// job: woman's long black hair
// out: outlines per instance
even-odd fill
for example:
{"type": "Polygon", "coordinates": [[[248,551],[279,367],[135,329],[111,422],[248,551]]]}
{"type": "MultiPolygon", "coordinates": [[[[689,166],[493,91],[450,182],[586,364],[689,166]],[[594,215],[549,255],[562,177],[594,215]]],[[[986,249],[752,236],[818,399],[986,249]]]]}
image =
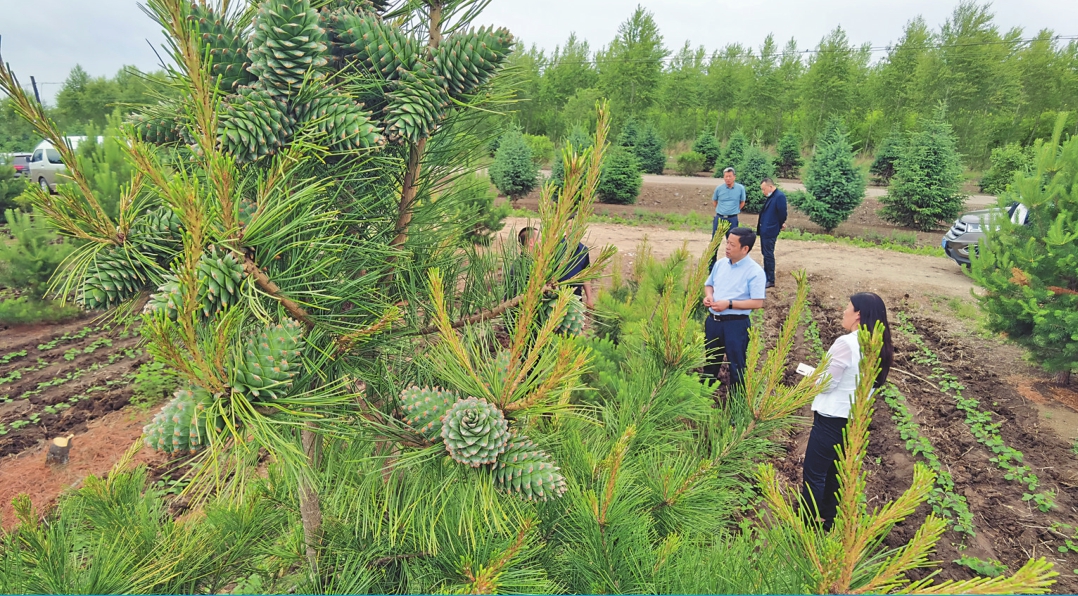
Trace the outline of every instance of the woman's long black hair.
{"type": "Polygon", "coordinates": [[[868,328],[870,334],[875,327],[877,321],[883,324],[883,344],[880,354],[880,370],[874,384],[874,388],[879,388],[885,383],[892,365],[894,352],[893,347],[890,326],[888,322],[885,303],[877,294],[869,292],[862,292],[849,297],[854,309],[860,315],[860,325],[868,328]]]}

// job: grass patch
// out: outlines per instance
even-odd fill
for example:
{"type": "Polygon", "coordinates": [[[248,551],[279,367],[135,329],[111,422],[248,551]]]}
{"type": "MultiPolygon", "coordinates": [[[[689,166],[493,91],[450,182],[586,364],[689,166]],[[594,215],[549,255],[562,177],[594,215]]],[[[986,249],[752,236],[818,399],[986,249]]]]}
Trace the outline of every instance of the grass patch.
{"type": "Polygon", "coordinates": [[[78,318],[82,313],[81,309],[70,305],[62,306],[58,302],[34,300],[26,295],[22,297],[0,301],[0,324],[11,325],[17,325],[43,323],[55,324],[78,318]]]}

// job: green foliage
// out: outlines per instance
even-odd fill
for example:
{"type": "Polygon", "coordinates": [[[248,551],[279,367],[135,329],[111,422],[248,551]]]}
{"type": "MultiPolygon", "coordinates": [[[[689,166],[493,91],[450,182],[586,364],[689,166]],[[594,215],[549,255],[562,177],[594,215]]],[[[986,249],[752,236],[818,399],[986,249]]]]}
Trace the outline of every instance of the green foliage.
{"type": "Polygon", "coordinates": [[[652,174],[662,174],[666,161],[665,144],[654,127],[649,124],[642,127],[634,145],[632,149],[639,162],[642,172],[652,174]]]}
{"type": "Polygon", "coordinates": [[[883,218],[893,223],[926,231],[934,229],[942,222],[952,221],[961,211],[967,198],[961,191],[963,172],[951,127],[945,120],[941,109],[934,118],[925,121],[919,130],[911,134],[906,145],[895,163],[895,172],[886,196],[880,199],[884,207],[880,213],[883,218]]]}
{"type": "Polygon", "coordinates": [[[789,198],[792,204],[807,215],[810,220],[830,232],[836,228],[860,205],[865,193],[866,183],[863,172],[854,164],[854,153],[841,119],[836,118],[831,121],[806,169],[803,180],[807,193],[797,198],[789,198]]]}
{"type": "Polygon", "coordinates": [[[552,141],[548,137],[541,135],[531,135],[525,134],[524,139],[531,151],[533,161],[535,161],[537,165],[542,166],[548,165],[554,160],[555,154],[555,147],[552,141]]]}
{"type": "Polygon", "coordinates": [[[990,225],[984,226],[985,237],[979,244],[979,254],[972,262],[972,278],[987,291],[976,297],[987,316],[986,327],[991,331],[1004,333],[1008,340],[1025,348],[1034,362],[1051,372],[1065,373],[1078,367],[1078,231],[1078,136],[1061,143],[1062,126],[1065,121],[1061,116],[1052,140],[1035,144],[1033,169],[1027,174],[1016,176],[1010,190],[1000,197],[1000,209],[1009,201],[1020,201],[1028,210],[1026,225],[1013,223],[1005,216],[992,217],[990,225]]]}
{"type": "Polygon", "coordinates": [[[979,575],[989,577],[999,577],[1008,571],[1007,567],[998,560],[986,560],[970,556],[963,556],[952,562],[967,567],[979,575]]]}
{"type": "Polygon", "coordinates": [[[663,45],[663,38],[659,31],[652,14],[641,6],[637,6],[632,15],[619,26],[616,36],[606,48],[597,55],[599,88],[609,100],[614,114],[629,117],[643,114],[655,101],[663,68],[663,61],[668,54],[663,45]]]}
{"type": "Polygon", "coordinates": [[[979,185],[982,192],[993,194],[999,194],[1005,191],[1015,179],[1015,175],[1026,175],[1032,167],[1033,147],[1024,147],[1016,141],[1000,147],[992,149],[990,159],[990,167],[981,178],[979,185]]]}
{"type": "Polygon", "coordinates": [[[0,241],[0,284],[23,292],[32,299],[39,300],[45,296],[51,278],[73,249],[70,243],[60,241],[55,231],[46,221],[44,217],[9,209],[5,211],[5,218],[11,233],[15,238],[14,242],[0,241]]]}
{"type": "Polygon", "coordinates": [[[714,167],[722,152],[721,145],[714,135],[708,132],[703,132],[695,140],[691,150],[704,156],[703,170],[709,170],[714,167]]]}
{"type": "Polygon", "coordinates": [[[504,202],[496,205],[498,194],[492,187],[488,177],[470,173],[457,179],[449,193],[458,206],[457,215],[453,218],[464,226],[463,238],[468,244],[489,245],[494,235],[505,227],[504,220],[512,211],[511,204],[504,202]]]}
{"type": "Polygon", "coordinates": [[[153,407],[173,393],[179,386],[181,381],[178,373],[161,362],[148,362],[140,366],[133,379],[132,385],[133,391],[131,399],[131,404],[141,408],[153,407]]]}
{"type": "Polygon", "coordinates": [[[3,163],[3,157],[0,157],[0,211],[6,211],[9,209],[14,209],[19,206],[16,200],[29,186],[29,179],[26,177],[15,177],[15,170],[13,166],[3,163]]]}
{"type": "Polygon", "coordinates": [[[643,180],[637,157],[627,149],[621,148],[613,148],[607,154],[604,160],[597,190],[600,202],[618,204],[632,204],[636,202],[642,186],[643,180]]]}
{"type": "Polygon", "coordinates": [[[42,323],[54,324],[63,322],[77,318],[83,314],[82,310],[69,304],[61,306],[59,302],[35,299],[29,296],[22,296],[17,298],[7,298],[0,300],[0,324],[9,325],[22,325],[42,323]]]}
{"type": "Polygon", "coordinates": [[[895,164],[903,153],[907,145],[906,135],[899,128],[894,128],[876,149],[874,160],[870,167],[870,173],[874,176],[877,183],[888,185],[895,173],[895,164]]]}
{"type": "Polygon", "coordinates": [[[530,148],[523,135],[516,131],[510,131],[504,135],[499,144],[495,159],[489,170],[491,180],[502,193],[513,200],[519,199],[533,190],[538,184],[538,166],[533,160],[533,156],[530,148]]]}
{"type": "Polygon", "coordinates": [[[777,176],[784,178],[799,178],[803,161],[801,151],[801,142],[800,137],[795,131],[788,131],[783,135],[778,144],[776,150],[777,154],[774,161],[777,176]]]}
{"type": "MultiPolygon", "coordinates": [[[[744,133],[738,130],[731,135],[725,146],[721,155],[715,164],[715,170],[714,177],[719,178],[723,177],[723,170],[728,167],[732,167],[736,168],[743,160],[750,143],[748,139],[744,133]]],[[[741,172],[736,172],[739,176],[741,172]]]]}
{"type": "Polygon", "coordinates": [[[134,169],[127,159],[122,145],[123,141],[119,135],[121,123],[119,112],[114,112],[108,119],[107,126],[102,132],[93,124],[87,125],[87,138],[80,142],[76,151],[79,167],[105,211],[111,217],[115,217],[118,213],[120,198],[125,186],[130,184],[134,169]],[[98,143],[98,136],[102,136],[102,142],[98,143]]]}
{"type": "Polygon", "coordinates": [[[756,214],[762,208],[765,198],[759,186],[764,178],[775,176],[772,157],[762,149],[754,145],[750,145],[746,148],[741,162],[735,167],[738,182],[745,186],[746,192],[746,202],[744,210],[756,214]]]}
{"type": "Polygon", "coordinates": [[[701,153],[694,151],[690,151],[679,154],[676,158],[676,162],[678,173],[684,176],[691,176],[705,169],[706,157],[701,153]]]}

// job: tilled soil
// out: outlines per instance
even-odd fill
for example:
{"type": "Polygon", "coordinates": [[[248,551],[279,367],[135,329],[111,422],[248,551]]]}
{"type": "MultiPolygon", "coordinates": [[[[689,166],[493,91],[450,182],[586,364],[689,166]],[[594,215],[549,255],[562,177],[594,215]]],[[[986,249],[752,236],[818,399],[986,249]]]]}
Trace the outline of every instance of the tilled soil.
{"type": "MultiPolygon", "coordinates": [[[[54,437],[84,432],[88,422],[120,409],[129,403],[132,393],[130,380],[141,364],[149,359],[140,347],[137,335],[83,320],[59,326],[42,326],[6,329],[0,335],[0,356],[9,360],[0,366],[0,429],[0,457],[19,453],[54,437]]],[[[4,472],[0,464],[0,476],[4,472]]]]}
{"type": "MultiPolygon", "coordinates": [[[[989,459],[995,455],[972,435],[952,397],[929,385],[932,369],[911,359],[917,350],[903,334],[895,333],[895,367],[889,378],[905,396],[910,412],[954,479],[956,493],[965,496],[974,518],[974,538],[948,530],[939,542],[934,558],[942,562],[940,579],[967,579],[975,576],[970,569],[952,562],[963,555],[1001,561],[1013,572],[1031,558],[1046,557],[1060,574],[1052,592],[1075,593],[1078,589],[1078,553],[1058,551],[1078,528],[1078,461],[1067,438],[1044,424],[1044,410],[1026,396],[1037,391],[1040,401],[1058,405],[1050,391],[1041,395],[1037,389],[1046,387],[1043,380],[1021,387],[1015,380],[1039,375],[1016,359],[985,358],[999,347],[993,341],[969,337],[946,321],[937,320],[916,303],[904,300],[902,295],[886,296],[893,320],[898,311],[906,314],[928,347],[936,353],[944,370],[959,378],[965,397],[979,399],[982,410],[990,411],[995,421],[1004,420],[1000,433],[1007,445],[1024,453],[1024,460],[1041,481],[1037,491],[1055,490],[1055,508],[1043,513],[1023,498],[1027,487],[1004,477],[1005,472],[989,459]]],[[[866,496],[870,510],[898,497],[911,484],[915,459],[907,450],[883,399],[876,402],[866,466],[869,475],[866,496]]],[[[835,297],[824,280],[810,276],[812,313],[825,349],[843,332],[837,321],[844,297],[835,297]]],[[[776,464],[788,483],[799,487],[808,427],[807,422],[788,438],[786,455],[776,464]]],[[[925,502],[913,516],[895,527],[885,543],[894,548],[910,540],[932,508],[925,502]]],[[[794,292],[778,292],[767,306],[767,335],[774,338],[794,292]]],[[[806,343],[800,339],[791,357],[791,369],[798,362],[816,363],[806,343]]],[[[802,413],[808,419],[812,412],[806,407],[802,413]]]]}

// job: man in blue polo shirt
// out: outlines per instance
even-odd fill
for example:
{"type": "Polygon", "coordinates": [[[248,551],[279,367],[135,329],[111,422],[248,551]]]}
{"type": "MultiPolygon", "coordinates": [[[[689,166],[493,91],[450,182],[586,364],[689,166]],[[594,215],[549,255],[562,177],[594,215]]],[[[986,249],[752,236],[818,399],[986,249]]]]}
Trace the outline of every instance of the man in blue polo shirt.
{"type": "Polygon", "coordinates": [[[742,390],[749,338],[750,311],[764,307],[766,277],[762,268],[748,256],[756,240],[756,234],[749,228],[738,227],[731,229],[726,241],[725,258],[716,262],[705,284],[703,304],[709,309],[705,325],[707,362],[704,368],[704,376],[713,379],[717,379],[724,355],[730,364],[730,388],[727,393],[728,397],[742,390]]]}
{"type": "MultiPolygon", "coordinates": [[[[717,229],[717,224],[720,218],[728,221],[730,231],[738,226],[738,216],[746,201],[746,192],[744,186],[735,182],[736,176],[734,168],[728,167],[723,170],[724,184],[719,185],[715,190],[712,198],[715,209],[715,216],[713,222],[713,237],[717,229]]],[[[727,238],[730,232],[728,230],[727,238]]]]}

